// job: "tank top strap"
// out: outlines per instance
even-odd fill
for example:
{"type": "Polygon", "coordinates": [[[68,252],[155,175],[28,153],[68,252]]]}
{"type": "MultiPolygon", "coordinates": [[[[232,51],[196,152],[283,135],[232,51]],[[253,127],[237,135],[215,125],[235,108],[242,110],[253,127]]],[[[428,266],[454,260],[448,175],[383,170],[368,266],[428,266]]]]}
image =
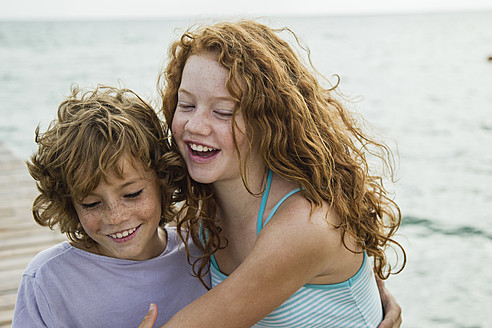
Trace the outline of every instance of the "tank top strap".
{"type": "MultiPolygon", "coordinates": [[[[207,245],[206,244],[206,238],[208,238],[209,234],[209,230],[205,231],[203,224],[200,221],[199,230],[199,239],[203,246],[207,245]]],[[[219,267],[215,258],[213,254],[212,254],[210,259],[212,266],[216,268],[217,271],[220,271],[219,267]]]]}
{"type": "Polygon", "coordinates": [[[263,218],[268,197],[271,185],[273,173],[271,169],[268,169],[267,184],[264,192],[263,193],[261,202],[260,207],[257,218],[257,236],[262,228],[268,223],[275,213],[285,200],[295,193],[300,191],[300,188],[295,188],[297,189],[292,190],[281,198],[274,207],[265,220],[263,225],[263,218]]]}
{"type": "Polygon", "coordinates": [[[273,174],[272,170],[269,169],[268,171],[266,188],[265,189],[263,193],[261,202],[260,207],[257,218],[257,236],[261,230],[263,226],[263,217],[268,197],[271,185],[272,178],[273,174]]]}

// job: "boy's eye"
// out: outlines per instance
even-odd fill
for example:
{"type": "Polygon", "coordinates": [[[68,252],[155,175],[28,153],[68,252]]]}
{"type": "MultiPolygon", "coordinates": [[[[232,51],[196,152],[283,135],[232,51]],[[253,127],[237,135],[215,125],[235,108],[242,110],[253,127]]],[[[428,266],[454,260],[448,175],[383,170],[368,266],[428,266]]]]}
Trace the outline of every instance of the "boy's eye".
{"type": "Polygon", "coordinates": [[[91,203],[81,204],[82,208],[87,209],[88,209],[92,208],[96,206],[101,202],[93,202],[91,203]]]}
{"type": "Polygon", "coordinates": [[[135,198],[137,197],[142,193],[143,189],[140,190],[134,193],[128,194],[127,194],[123,197],[128,198],[135,198]]]}

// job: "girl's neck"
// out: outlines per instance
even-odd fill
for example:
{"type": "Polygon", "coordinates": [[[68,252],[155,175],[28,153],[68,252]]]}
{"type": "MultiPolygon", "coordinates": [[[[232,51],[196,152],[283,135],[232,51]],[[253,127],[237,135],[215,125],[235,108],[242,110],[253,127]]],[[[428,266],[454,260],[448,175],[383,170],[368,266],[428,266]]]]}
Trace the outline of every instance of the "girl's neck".
{"type": "Polygon", "coordinates": [[[220,220],[224,224],[229,224],[233,221],[243,220],[248,217],[256,215],[261,201],[261,192],[264,190],[266,181],[266,170],[262,168],[259,170],[254,171],[250,170],[248,173],[247,180],[249,191],[245,186],[240,176],[236,180],[222,181],[213,185],[217,202],[217,213],[220,220]]]}

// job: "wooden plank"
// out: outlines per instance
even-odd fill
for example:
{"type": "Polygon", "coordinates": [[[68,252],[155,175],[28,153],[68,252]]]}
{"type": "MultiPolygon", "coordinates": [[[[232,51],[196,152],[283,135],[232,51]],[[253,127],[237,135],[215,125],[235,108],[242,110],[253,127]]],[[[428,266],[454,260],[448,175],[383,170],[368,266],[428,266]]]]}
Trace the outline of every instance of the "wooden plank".
{"type": "Polygon", "coordinates": [[[28,172],[24,161],[14,157],[4,145],[0,143],[0,328],[11,326],[17,291],[23,271],[32,258],[41,251],[67,238],[65,236],[46,227],[42,227],[36,224],[32,216],[30,208],[37,193],[35,184],[28,172]]]}
{"type": "Polygon", "coordinates": [[[17,297],[16,292],[16,290],[9,293],[1,294],[0,295],[0,310],[5,310],[10,309],[12,312],[13,308],[13,303],[14,305],[17,297]]]}
{"type": "Polygon", "coordinates": [[[0,327],[10,327],[12,318],[13,309],[2,309],[4,310],[0,310],[0,327]]]}
{"type": "Polygon", "coordinates": [[[13,292],[11,291],[16,291],[20,282],[24,269],[19,269],[21,270],[10,270],[2,272],[2,280],[0,280],[0,290],[7,294],[13,292]]]}
{"type": "MultiPolygon", "coordinates": [[[[27,245],[40,244],[51,243],[55,239],[52,234],[46,233],[48,231],[34,230],[28,231],[16,232],[6,232],[2,234],[5,235],[5,238],[0,239],[0,252],[5,249],[10,249],[16,247],[22,247],[22,245],[27,245]]],[[[49,228],[44,228],[47,230],[49,228]]]]}
{"type": "Polygon", "coordinates": [[[32,254],[28,254],[26,255],[20,255],[15,257],[11,257],[5,258],[2,261],[2,267],[0,267],[0,272],[15,269],[25,269],[32,258],[32,254]]]}

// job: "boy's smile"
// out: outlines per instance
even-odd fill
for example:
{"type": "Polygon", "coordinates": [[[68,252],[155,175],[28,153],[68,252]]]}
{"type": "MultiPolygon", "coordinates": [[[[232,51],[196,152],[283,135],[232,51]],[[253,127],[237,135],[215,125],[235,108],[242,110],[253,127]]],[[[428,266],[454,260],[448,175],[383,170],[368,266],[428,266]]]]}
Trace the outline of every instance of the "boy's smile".
{"type": "Polygon", "coordinates": [[[161,217],[161,191],[155,173],[150,171],[146,171],[139,161],[129,155],[124,155],[119,163],[122,170],[122,177],[118,177],[114,172],[110,172],[106,178],[101,180],[97,187],[86,197],[80,202],[72,200],[82,226],[87,234],[97,243],[97,253],[107,256],[132,260],[146,260],[160,255],[166,247],[166,239],[165,232],[158,227],[161,217]]]}
{"type": "Polygon", "coordinates": [[[134,228],[113,234],[109,234],[109,236],[113,238],[116,242],[122,242],[130,240],[132,238],[133,238],[135,231],[139,228],[137,227],[138,228],[134,228]]]}

